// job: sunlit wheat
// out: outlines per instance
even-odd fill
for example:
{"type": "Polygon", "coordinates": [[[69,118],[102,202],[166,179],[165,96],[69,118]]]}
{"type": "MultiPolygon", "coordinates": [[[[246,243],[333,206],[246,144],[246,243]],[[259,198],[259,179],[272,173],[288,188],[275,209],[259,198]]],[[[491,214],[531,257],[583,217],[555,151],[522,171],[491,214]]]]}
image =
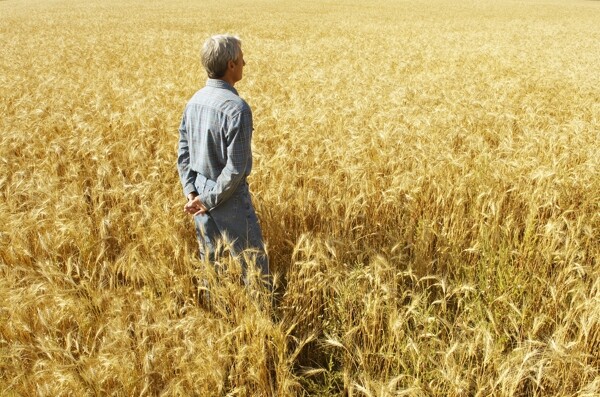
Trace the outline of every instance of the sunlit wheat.
{"type": "Polygon", "coordinates": [[[342,1],[330,2],[253,1],[11,1],[0,3],[0,395],[234,396],[600,396],[600,36],[600,3],[591,1],[342,1]],[[225,32],[240,35],[248,65],[236,88],[252,107],[254,118],[254,168],[249,180],[275,275],[273,293],[262,287],[254,273],[248,286],[240,284],[240,264],[226,253],[213,264],[199,261],[192,222],[182,211],[184,202],[176,171],[177,127],[186,102],[206,80],[199,61],[199,46],[208,35],[225,32]]]}

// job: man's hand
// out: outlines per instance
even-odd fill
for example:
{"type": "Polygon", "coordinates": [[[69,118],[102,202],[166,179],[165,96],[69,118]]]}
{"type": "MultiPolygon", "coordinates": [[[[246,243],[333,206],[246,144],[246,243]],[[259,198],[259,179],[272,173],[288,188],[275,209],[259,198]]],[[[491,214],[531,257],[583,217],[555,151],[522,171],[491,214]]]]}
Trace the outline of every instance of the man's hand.
{"type": "Polygon", "coordinates": [[[195,216],[197,215],[204,214],[208,211],[204,204],[200,201],[199,196],[195,193],[190,193],[188,196],[188,201],[184,207],[184,212],[195,216]]]}

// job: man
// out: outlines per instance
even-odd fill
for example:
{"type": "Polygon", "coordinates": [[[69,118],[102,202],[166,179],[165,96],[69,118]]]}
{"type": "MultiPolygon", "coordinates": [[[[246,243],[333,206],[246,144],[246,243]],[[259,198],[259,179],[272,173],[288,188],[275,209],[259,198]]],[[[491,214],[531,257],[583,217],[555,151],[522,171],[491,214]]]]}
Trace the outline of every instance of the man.
{"type": "Polygon", "coordinates": [[[252,204],[246,177],[250,174],[252,166],[251,139],[253,128],[251,108],[238,94],[234,86],[242,77],[245,64],[239,38],[225,35],[218,35],[209,38],[203,45],[201,58],[208,75],[206,86],[197,92],[189,101],[184,112],[179,130],[178,161],[178,170],[184,194],[188,200],[184,207],[185,212],[194,216],[197,236],[200,248],[200,257],[215,260],[218,240],[225,239],[231,243],[232,253],[241,259],[244,280],[247,284],[247,271],[242,250],[250,253],[263,276],[267,276],[269,272],[260,226],[252,204]]]}

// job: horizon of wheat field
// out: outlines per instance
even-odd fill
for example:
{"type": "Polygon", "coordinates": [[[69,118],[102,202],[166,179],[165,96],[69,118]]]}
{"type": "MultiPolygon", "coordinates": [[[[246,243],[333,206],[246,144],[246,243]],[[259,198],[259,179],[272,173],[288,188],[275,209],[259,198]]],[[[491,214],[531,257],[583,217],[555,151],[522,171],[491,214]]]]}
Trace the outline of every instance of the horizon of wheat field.
{"type": "Polygon", "coordinates": [[[470,1],[395,0],[359,1],[127,1],[9,0],[0,2],[0,393],[7,396],[594,396],[600,392],[600,1],[470,1]],[[271,294],[256,283],[241,287],[237,260],[225,254],[214,263],[199,262],[191,218],[182,213],[184,201],[176,170],[177,129],[186,102],[207,80],[199,61],[199,49],[206,36],[227,32],[240,36],[247,65],[237,89],[254,111],[254,166],[249,182],[269,253],[276,288],[271,294]]]}

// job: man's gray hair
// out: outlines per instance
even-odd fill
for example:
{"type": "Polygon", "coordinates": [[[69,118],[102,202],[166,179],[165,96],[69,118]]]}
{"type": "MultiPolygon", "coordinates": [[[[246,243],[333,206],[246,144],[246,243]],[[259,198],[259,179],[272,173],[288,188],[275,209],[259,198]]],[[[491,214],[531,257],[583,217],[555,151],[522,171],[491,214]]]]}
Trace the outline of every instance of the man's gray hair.
{"type": "Polygon", "coordinates": [[[202,64],[206,70],[209,78],[216,79],[222,78],[225,74],[227,69],[228,61],[237,61],[240,55],[241,49],[241,41],[237,36],[225,35],[215,35],[206,40],[202,48],[201,55],[202,64]]]}

